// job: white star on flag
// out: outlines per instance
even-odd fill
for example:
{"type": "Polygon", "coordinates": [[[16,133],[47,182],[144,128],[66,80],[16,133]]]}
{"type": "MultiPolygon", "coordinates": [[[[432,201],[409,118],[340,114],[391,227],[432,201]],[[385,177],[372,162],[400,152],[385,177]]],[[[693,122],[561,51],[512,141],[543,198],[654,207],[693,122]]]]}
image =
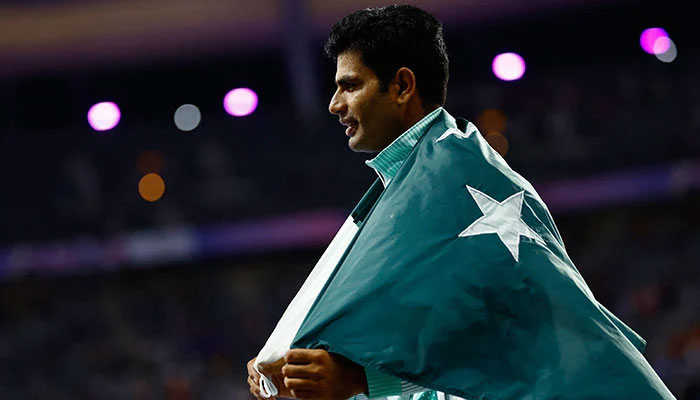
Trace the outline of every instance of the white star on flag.
{"type": "Polygon", "coordinates": [[[466,237],[484,234],[495,233],[506,247],[514,258],[517,263],[519,259],[519,250],[520,236],[524,236],[534,240],[544,246],[545,244],[544,240],[525,223],[521,218],[521,214],[524,197],[524,190],[512,195],[503,201],[499,202],[480,191],[467,185],[467,189],[484,215],[476,220],[468,227],[457,236],[460,237],[466,237]]]}
{"type": "Polygon", "coordinates": [[[470,122],[469,122],[466,129],[466,133],[458,129],[454,128],[450,128],[443,133],[435,142],[435,144],[445,139],[451,135],[453,135],[459,138],[463,139],[467,138],[478,129],[470,122]]]}

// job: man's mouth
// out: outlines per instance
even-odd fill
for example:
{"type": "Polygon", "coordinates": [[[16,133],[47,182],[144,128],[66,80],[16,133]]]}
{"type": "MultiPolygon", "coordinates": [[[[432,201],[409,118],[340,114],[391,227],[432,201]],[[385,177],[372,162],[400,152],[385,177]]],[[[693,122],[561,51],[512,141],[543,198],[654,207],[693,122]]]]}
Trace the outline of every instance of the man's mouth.
{"type": "Polygon", "coordinates": [[[351,137],[355,134],[357,130],[357,126],[355,125],[351,125],[347,127],[346,132],[345,132],[347,136],[351,137]]]}
{"type": "Polygon", "coordinates": [[[347,126],[346,131],[347,132],[345,132],[347,136],[352,137],[356,132],[359,125],[356,120],[341,120],[340,122],[342,125],[347,126]]]}

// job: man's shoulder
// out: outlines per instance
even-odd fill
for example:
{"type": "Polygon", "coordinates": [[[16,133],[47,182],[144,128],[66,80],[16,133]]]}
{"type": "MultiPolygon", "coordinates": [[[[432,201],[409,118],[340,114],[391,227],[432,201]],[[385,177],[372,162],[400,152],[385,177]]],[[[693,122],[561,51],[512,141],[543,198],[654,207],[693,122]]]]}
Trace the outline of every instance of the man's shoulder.
{"type": "Polygon", "coordinates": [[[478,131],[478,130],[474,124],[465,118],[461,117],[455,117],[446,110],[442,108],[442,112],[435,119],[426,133],[425,139],[431,140],[435,144],[448,138],[453,135],[457,138],[465,138],[478,131]]]}

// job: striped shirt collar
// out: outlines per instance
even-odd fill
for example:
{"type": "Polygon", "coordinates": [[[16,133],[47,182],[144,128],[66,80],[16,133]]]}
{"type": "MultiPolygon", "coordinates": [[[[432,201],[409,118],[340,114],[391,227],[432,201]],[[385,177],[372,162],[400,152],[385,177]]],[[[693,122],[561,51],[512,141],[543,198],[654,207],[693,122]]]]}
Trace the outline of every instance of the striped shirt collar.
{"type": "Polygon", "coordinates": [[[438,107],[402,134],[380,152],[375,158],[364,162],[376,171],[385,188],[396,174],[404,161],[420,138],[425,134],[430,125],[443,110],[443,107],[438,107]]]}

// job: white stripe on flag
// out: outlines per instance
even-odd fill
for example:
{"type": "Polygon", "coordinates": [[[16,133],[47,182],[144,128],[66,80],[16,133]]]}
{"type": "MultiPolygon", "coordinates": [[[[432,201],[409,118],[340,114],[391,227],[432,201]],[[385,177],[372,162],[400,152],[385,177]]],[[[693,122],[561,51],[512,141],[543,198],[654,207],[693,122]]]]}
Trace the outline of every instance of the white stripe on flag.
{"type": "MultiPolygon", "coordinates": [[[[258,364],[263,363],[272,363],[284,357],[306,316],[337,265],[340,259],[358,231],[358,227],[351,216],[344,223],[319,260],[299,291],[289,305],[257,357],[254,367],[259,373],[258,364]]],[[[272,381],[265,376],[261,375],[260,387],[262,396],[266,398],[276,396],[278,392],[272,381]]]]}

